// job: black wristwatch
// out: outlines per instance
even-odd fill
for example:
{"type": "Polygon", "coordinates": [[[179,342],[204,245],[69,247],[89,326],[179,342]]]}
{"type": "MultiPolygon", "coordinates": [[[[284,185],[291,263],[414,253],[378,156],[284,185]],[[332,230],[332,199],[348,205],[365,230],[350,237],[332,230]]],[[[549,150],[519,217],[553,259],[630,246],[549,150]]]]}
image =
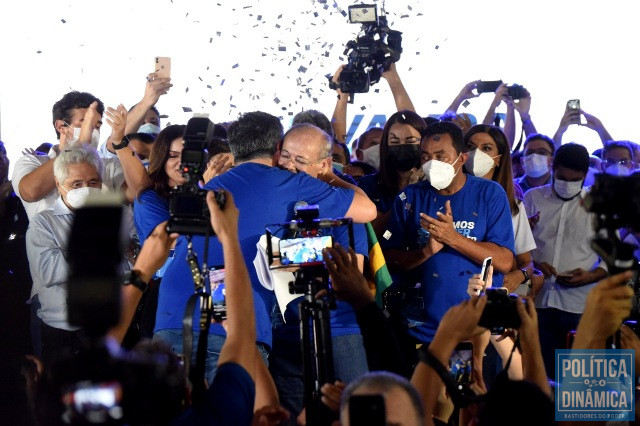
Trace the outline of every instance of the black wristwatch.
{"type": "Polygon", "coordinates": [[[124,286],[131,285],[139,289],[144,293],[147,289],[148,287],[148,283],[141,279],[140,275],[135,270],[131,270],[128,276],[125,280],[123,284],[124,286]]]}
{"type": "Polygon", "coordinates": [[[121,141],[119,144],[113,143],[112,144],[113,149],[116,150],[122,149],[128,146],[130,141],[129,140],[126,136],[121,140],[121,141]]]}
{"type": "Polygon", "coordinates": [[[520,269],[524,275],[525,278],[524,279],[521,283],[520,285],[527,283],[529,281],[530,283],[530,277],[526,269],[524,268],[522,269],[520,269]]]}

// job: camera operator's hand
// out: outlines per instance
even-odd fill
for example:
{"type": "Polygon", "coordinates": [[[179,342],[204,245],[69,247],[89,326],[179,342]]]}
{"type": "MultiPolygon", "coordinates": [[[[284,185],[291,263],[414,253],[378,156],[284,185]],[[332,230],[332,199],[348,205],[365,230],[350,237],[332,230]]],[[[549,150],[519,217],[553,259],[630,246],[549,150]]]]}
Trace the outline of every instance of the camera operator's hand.
{"type": "Polygon", "coordinates": [[[513,101],[513,105],[514,109],[518,112],[523,122],[530,118],[531,96],[528,90],[524,89],[525,96],[516,101],[513,101]]]}
{"type": "Polygon", "coordinates": [[[546,262],[542,262],[536,265],[536,266],[543,274],[545,279],[550,278],[551,276],[555,276],[559,275],[555,267],[546,262]]]}
{"type": "Polygon", "coordinates": [[[461,341],[469,339],[487,330],[477,325],[487,301],[487,296],[482,296],[477,298],[466,300],[460,304],[452,307],[447,312],[443,317],[440,323],[434,339],[439,335],[448,339],[454,346],[461,341]]]}
{"type": "Polygon", "coordinates": [[[609,277],[600,281],[591,291],[587,297],[584,311],[579,323],[573,347],[577,349],[604,348],[605,340],[618,330],[623,320],[628,317],[632,306],[631,302],[633,295],[633,290],[625,284],[632,276],[631,271],[626,272],[609,277]]]}
{"type": "Polygon", "coordinates": [[[492,102],[492,106],[497,107],[501,102],[505,102],[508,107],[513,107],[513,101],[509,94],[509,90],[506,83],[502,83],[496,90],[494,99],[492,102]]]}
{"type": "Polygon", "coordinates": [[[274,426],[279,425],[290,418],[290,413],[280,405],[270,405],[261,408],[255,411],[251,426],[274,426]]]}
{"type": "MultiPolygon", "coordinates": [[[[467,293],[472,297],[478,297],[477,291],[482,291],[485,287],[485,283],[482,279],[481,274],[475,274],[469,279],[468,284],[467,293]]],[[[487,278],[486,287],[487,289],[492,287],[493,267],[494,266],[490,266],[488,271],[487,278]]]]}
{"type": "Polygon", "coordinates": [[[332,82],[338,86],[335,90],[337,93],[339,97],[339,99],[345,102],[348,100],[348,96],[343,96],[342,97],[343,93],[340,89],[340,75],[343,70],[345,67],[345,65],[341,65],[336,71],[333,76],[331,80],[332,82]]]}
{"type": "Polygon", "coordinates": [[[356,254],[350,247],[348,253],[343,247],[336,243],[334,247],[323,250],[324,261],[332,281],[332,288],[338,297],[351,305],[356,310],[374,301],[374,297],[368,286],[367,280],[359,269],[356,254]]]}
{"type": "Polygon", "coordinates": [[[521,322],[518,333],[520,340],[520,348],[522,355],[523,378],[536,384],[548,396],[552,395],[546,374],[540,345],[537,312],[532,298],[528,297],[524,304],[520,298],[516,299],[516,306],[521,322]]]}
{"type": "Polygon", "coordinates": [[[148,282],[156,271],[161,268],[168,258],[169,252],[179,235],[177,233],[167,234],[166,230],[167,220],[156,227],[145,241],[132,269],[138,271],[142,280],[148,282]]]}
{"type": "Polygon", "coordinates": [[[389,81],[399,77],[398,76],[397,70],[395,62],[391,63],[388,69],[384,71],[383,72],[381,76],[386,80],[389,81]]]}
{"type": "Polygon", "coordinates": [[[105,111],[107,124],[112,128],[112,132],[109,137],[112,143],[119,144],[125,136],[125,132],[127,117],[127,111],[124,105],[120,104],[116,109],[108,107],[106,113],[105,111]]]}
{"type": "Polygon", "coordinates": [[[637,378],[640,374],[640,339],[631,328],[623,324],[620,329],[620,336],[622,349],[629,349],[634,350],[635,354],[635,374],[637,378]]]}
{"type": "Polygon", "coordinates": [[[516,307],[521,320],[521,324],[518,331],[523,347],[523,351],[528,349],[529,345],[535,345],[539,346],[539,337],[537,312],[532,298],[526,298],[526,304],[519,298],[516,299],[516,307]]]}
{"type": "Polygon", "coordinates": [[[346,386],[342,381],[336,380],[333,384],[329,383],[325,383],[321,388],[321,394],[322,392],[321,401],[325,405],[334,412],[339,412],[342,394],[346,386]]]}
{"type": "Polygon", "coordinates": [[[237,240],[238,236],[238,220],[239,212],[234,202],[232,194],[228,191],[224,190],[226,200],[224,206],[221,210],[216,201],[214,192],[210,191],[207,195],[207,203],[210,213],[212,227],[216,235],[222,244],[230,241],[237,240]]]}

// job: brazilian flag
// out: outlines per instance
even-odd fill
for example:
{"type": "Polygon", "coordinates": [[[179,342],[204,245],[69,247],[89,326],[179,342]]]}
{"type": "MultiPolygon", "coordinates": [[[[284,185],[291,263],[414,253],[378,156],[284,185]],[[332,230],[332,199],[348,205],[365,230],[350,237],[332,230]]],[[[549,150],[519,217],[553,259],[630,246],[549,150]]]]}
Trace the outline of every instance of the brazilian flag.
{"type": "Polygon", "coordinates": [[[368,242],[369,258],[369,267],[366,275],[369,282],[370,288],[375,295],[376,302],[381,309],[383,309],[382,300],[382,292],[392,284],[392,279],[387,267],[381,248],[371,223],[366,223],[366,229],[368,242]]]}

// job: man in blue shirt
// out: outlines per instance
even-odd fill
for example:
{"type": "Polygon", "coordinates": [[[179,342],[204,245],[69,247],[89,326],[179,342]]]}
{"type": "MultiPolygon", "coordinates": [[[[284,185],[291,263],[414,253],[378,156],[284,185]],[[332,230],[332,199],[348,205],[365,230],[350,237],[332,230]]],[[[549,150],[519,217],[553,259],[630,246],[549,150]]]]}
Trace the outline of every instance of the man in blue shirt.
{"type": "Polygon", "coordinates": [[[446,311],[468,297],[466,291],[469,276],[479,272],[484,258],[492,256],[495,275],[493,281],[495,287],[502,285],[502,274],[510,271],[514,260],[514,239],[509,206],[505,192],[497,183],[465,174],[461,169],[467,159],[462,132],[454,123],[438,122],[429,126],[422,136],[421,151],[423,166],[427,180],[409,186],[395,199],[389,224],[381,242],[388,266],[400,271],[406,271],[404,286],[418,289],[419,296],[412,299],[411,306],[404,307],[403,312],[409,324],[409,334],[420,342],[427,343],[432,340],[439,322],[446,311]]]}
{"type": "MultiPolygon", "coordinates": [[[[375,218],[375,206],[367,197],[348,189],[335,188],[305,174],[294,174],[272,166],[277,145],[283,138],[283,130],[278,118],[262,112],[252,112],[243,115],[228,128],[229,144],[235,159],[236,167],[206,183],[205,189],[209,190],[221,188],[231,192],[240,211],[239,224],[239,237],[243,254],[248,267],[252,285],[256,317],[257,339],[259,349],[265,360],[272,343],[271,316],[275,301],[274,293],[261,286],[252,262],[256,256],[258,239],[264,234],[266,225],[286,222],[293,218],[295,204],[300,201],[319,205],[321,217],[351,217],[357,222],[365,222],[375,218]]],[[[185,237],[180,237],[175,248],[175,259],[164,274],[159,296],[155,332],[155,336],[169,342],[176,352],[182,353],[182,321],[187,301],[194,289],[191,273],[186,261],[187,241],[185,237]]],[[[209,381],[214,377],[218,354],[224,339],[225,333],[221,325],[213,324],[210,330],[206,376],[209,381]]],[[[210,239],[208,264],[213,266],[225,264],[220,244],[215,236],[210,239]]],[[[204,248],[204,237],[193,237],[193,248],[202,263],[204,248]]],[[[194,332],[194,340],[198,333],[194,332]]]]}

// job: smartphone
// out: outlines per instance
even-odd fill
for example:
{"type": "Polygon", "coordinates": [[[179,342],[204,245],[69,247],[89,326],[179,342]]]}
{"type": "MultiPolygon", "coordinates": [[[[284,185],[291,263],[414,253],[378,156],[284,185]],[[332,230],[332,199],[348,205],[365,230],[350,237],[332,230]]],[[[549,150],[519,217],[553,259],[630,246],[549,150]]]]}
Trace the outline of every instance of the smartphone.
{"type": "Polygon", "coordinates": [[[568,110],[580,110],[580,100],[578,99],[574,99],[567,101],[567,106],[566,106],[568,110]]]}
{"type": "Polygon", "coordinates": [[[171,68],[171,57],[155,57],[154,70],[158,78],[170,78],[171,68]]]}
{"type": "Polygon", "coordinates": [[[281,265],[295,266],[315,264],[319,264],[323,262],[323,256],[322,252],[324,248],[329,248],[333,246],[333,241],[332,236],[320,236],[318,237],[306,237],[280,240],[279,245],[281,260],[281,265]]]}
{"type": "Polygon", "coordinates": [[[225,270],[223,265],[219,266],[215,266],[210,268],[209,273],[209,277],[212,300],[213,304],[226,304],[225,283],[225,270]]]}
{"type": "Polygon", "coordinates": [[[573,277],[573,275],[569,273],[559,273],[556,277],[556,282],[562,284],[573,277]]]}
{"type": "Polygon", "coordinates": [[[483,260],[483,262],[480,274],[482,278],[482,279],[485,284],[482,290],[476,290],[476,295],[478,296],[484,293],[486,288],[486,284],[488,276],[489,268],[491,265],[492,261],[492,257],[488,257],[483,260]]]}
{"type": "Polygon", "coordinates": [[[476,86],[476,90],[478,93],[482,93],[495,92],[499,86],[503,83],[501,79],[496,81],[482,81],[478,82],[476,86]]]}
{"type": "Polygon", "coordinates": [[[473,344],[470,342],[460,342],[456,347],[449,361],[450,373],[454,380],[457,386],[467,386],[472,383],[473,361],[473,344]]]}
{"type": "Polygon", "coordinates": [[[372,395],[354,395],[349,398],[349,424],[354,425],[381,426],[386,425],[386,413],[384,397],[380,394],[376,394],[372,395]]]}

